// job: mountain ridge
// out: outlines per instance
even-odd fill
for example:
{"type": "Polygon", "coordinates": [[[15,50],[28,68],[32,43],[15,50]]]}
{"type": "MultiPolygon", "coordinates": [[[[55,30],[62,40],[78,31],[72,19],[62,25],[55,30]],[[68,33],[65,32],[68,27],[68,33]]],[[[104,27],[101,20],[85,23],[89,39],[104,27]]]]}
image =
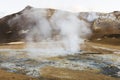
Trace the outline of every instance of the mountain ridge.
{"type": "MultiPolygon", "coordinates": [[[[29,12],[37,10],[35,11],[39,13],[40,13],[39,15],[40,17],[41,15],[40,14],[42,14],[42,16],[46,17],[48,20],[49,22],[49,20],[53,15],[55,13],[58,11],[62,13],[60,14],[66,14],[64,15],[71,14],[72,14],[76,16],[81,20],[82,20],[86,23],[90,25],[90,29],[91,29],[93,33],[91,38],[103,37],[104,35],[115,34],[120,34],[120,20],[119,22],[120,16],[120,11],[116,11],[109,13],[90,12],[84,12],[74,13],[67,11],[58,10],[46,8],[34,8],[30,6],[25,7],[22,11],[21,11],[8,15],[2,18],[0,18],[0,42],[7,42],[23,40],[25,39],[27,33],[27,29],[29,29],[34,26],[35,24],[36,26],[36,21],[34,20],[35,19],[31,20],[32,18],[28,18],[30,17],[26,15],[30,15],[33,16],[33,14],[29,12]],[[29,26],[29,25],[33,25],[33,26],[29,26]],[[104,28],[103,26],[104,24],[104,28]],[[25,32],[26,30],[26,34],[25,32]]],[[[35,14],[37,14],[36,12],[35,14]]],[[[34,17],[36,17],[35,15],[34,17]]]]}

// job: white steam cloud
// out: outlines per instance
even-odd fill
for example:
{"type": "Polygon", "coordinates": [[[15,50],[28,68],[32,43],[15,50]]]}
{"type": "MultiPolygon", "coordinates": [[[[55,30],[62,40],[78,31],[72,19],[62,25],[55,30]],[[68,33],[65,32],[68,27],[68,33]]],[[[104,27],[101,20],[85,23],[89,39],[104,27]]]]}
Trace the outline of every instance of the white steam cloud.
{"type": "MultiPolygon", "coordinates": [[[[91,33],[90,25],[86,22],[85,21],[80,19],[79,17],[79,13],[72,13],[64,11],[55,10],[54,9],[52,13],[52,11],[48,9],[36,9],[32,8],[27,10],[27,9],[23,11],[21,15],[17,16],[15,16],[19,18],[15,18],[9,21],[9,25],[10,24],[15,21],[20,21],[17,23],[21,23],[22,21],[21,27],[28,27],[27,30],[28,28],[26,35],[26,39],[28,43],[27,49],[31,52],[35,54],[38,53],[37,56],[43,55],[43,54],[47,53],[48,56],[48,53],[56,53],[55,56],[58,52],[58,55],[63,55],[62,52],[62,51],[66,53],[76,53],[80,51],[80,45],[84,43],[84,41],[87,37],[91,35],[92,31],[91,33]],[[19,17],[24,17],[25,20],[26,18],[25,22],[19,17]],[[62,54],[59,54],[60,53],[62,54]]],[[[52,54],[51,54],[52,56],[54,55],[52,54]]],[[[50,54],[49,55],[50,57],[50,54]]]]}
{"type": "Polygon", "coordinates": [[[54,27],[58,27],[55,29],[57,29],[61,32],[59,33],[62,38],[64,45],[66,49],[67,50],[71,52],[76,52],[80,50],[80,44],[83,43],[84,39],[80,37],[85,33],[86,34],[88,32],[86,26],[87,28],[87,26],[84,21],[80,20],[77,15],[78,14],[75,14],[67,12],[60,11],[56,11],[51,18],[51,23],[52,23],[54,27]]]}

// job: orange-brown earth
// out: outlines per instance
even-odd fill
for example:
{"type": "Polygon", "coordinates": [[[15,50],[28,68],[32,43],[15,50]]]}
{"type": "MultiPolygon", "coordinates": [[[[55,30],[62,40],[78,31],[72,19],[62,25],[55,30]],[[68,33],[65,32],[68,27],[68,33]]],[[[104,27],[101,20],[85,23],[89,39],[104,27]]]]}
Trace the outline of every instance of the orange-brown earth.
{"type": "Polygon", "coordinates": [[[102,74],[97,73],[93,71],[92,72],[90,71],[83,71],[71,70],[63,68],[56,68],[52,67],[48,66],[50,67],[46,67],[41,70],[41,73],[42,77],[43,77],[50,80],[117,80],[119,79],[115,78],[109,76],[106,76],[102,74]]]}

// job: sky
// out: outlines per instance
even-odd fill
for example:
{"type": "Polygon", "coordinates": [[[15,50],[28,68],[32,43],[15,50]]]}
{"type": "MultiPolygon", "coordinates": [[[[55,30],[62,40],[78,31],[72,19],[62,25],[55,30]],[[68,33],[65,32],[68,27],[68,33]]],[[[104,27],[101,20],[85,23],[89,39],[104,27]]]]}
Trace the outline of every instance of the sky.
{"type": "Polygon", "coordinates": [[[101,12],[109,12],[116,11],[116,10],[120,11],[120,0],[0,0],[0,17],[10,14],[17,12],[23,9],[28,5],[38,8],[52,8],[64,10],[75,12],[84,12],[88,11],[92,12],[90,11],[101,12]]]}

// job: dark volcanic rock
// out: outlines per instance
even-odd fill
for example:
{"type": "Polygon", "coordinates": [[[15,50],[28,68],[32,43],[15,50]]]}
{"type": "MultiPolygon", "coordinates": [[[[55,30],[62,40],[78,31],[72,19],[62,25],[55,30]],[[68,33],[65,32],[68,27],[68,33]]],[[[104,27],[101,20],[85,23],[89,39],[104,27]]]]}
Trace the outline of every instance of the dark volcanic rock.
{"type": "Polygon", "coordinates": [[[33,8],[31,6],[27,6],[26,8],[19,12],[6,16],[0,19],[0,42],[6,42],[17,41],[21,40],[25,38],[25,34],[24,30],[28,29],[28,26],[32,24],[35,24],[34,21],[29,22],[31,21],[24,15],[23,14],[24,11],[28,10],[28,11],[33,8]]]}
{"type": "Polygon", "coordinates": [[[19,40],[19,36],[20,37],[18,33],[18,28],[17,24],[12,25],[14,26],[9,25],[9,20],[10,20],[16,16],[17,15],[21,15],[22,10],[21,12],[15,13],[4,17],[0,19],[0,42],[7,42],[19,40]]]}
{"type": "Polygon", "coordinates": [[[120,70],[120,69],[114,66],[110,66],[108,67],[104,67],[102,71],[103,74],[109,75],[113,77],[119,77],[118,74],[118,73],[120,70]]]}

